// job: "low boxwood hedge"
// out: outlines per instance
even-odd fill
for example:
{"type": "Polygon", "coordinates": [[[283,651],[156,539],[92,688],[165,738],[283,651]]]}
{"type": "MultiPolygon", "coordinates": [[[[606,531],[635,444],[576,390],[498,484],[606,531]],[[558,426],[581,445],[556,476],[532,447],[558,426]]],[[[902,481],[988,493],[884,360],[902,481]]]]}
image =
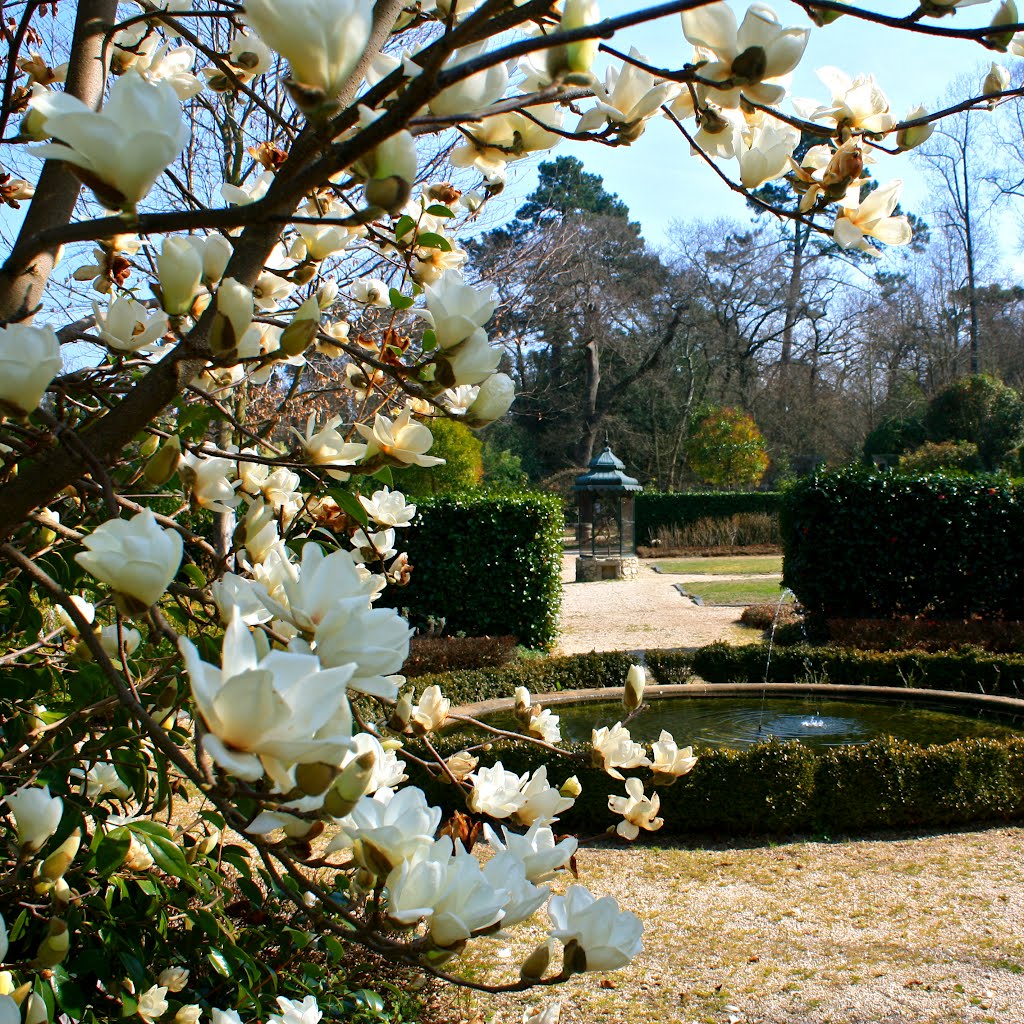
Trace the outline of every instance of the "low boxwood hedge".
{"type": "MultiPolygon", "coordinates": [[[[766,742],[744,750],[702,749],[695,769],[671,786],[658,788],[665,825],[655,836],[718,833],[736,835],[811,833],[851,833],[889,828],[943,827],[1024,818],[1024,740],[971,739],[929,748],[889,738],[817,752],[796,742],[766,742]]],[[[608,795],[623,795],[625,786],[589,764],[584,745],[569,745],[564,756],[505,740],[493,744],[482,760],[489,765],[500,759],[506,768],[521,774],[547,763],[549,780],[556,786],[574,774],[584,789],[573,808],[561,816],[555,831],[593,836],[620,820],[607,809],[608,795]]],[[[426,778],[422,770],[410,768],[413,783],[425,787],[430,800],[449,810],[464,809],[452,785],[426,778]]],[[[459,747],[454,740],[441,740],[442,751],[450,753],[459,747]]],[[[646,772],[630,772],[646,780],[646,772]]]]}
{"type": "MultiPolygon", "coordinates": [[[[416,696],[430,685],[439,685],[445,695],[456,705],[512,696],[517,686],[525,686],[533,693],[538,694],[577,689],[588,689],[623,686],[627,672],[635,659],[626,652],[593,653],[523,660],[497,668],[458,671],[420,676],[411,681],[416,696]]],[[[683,683],[690,677],[692,656],[688,652],[670,651],[652,651],[646,653],[646,663],[653,678],[660,683],[683,683]]]]}
{"type": "Polygon", "coordinates": [[[765,681],[774,682],[793,682],[811,678],[816,682],[852,685],[911,687],[1024,698],[1024,655],[993,653],[974,648],[951,652],[900,651],[867,651],[844,647],[774,646],[769,662],[767,645],[732,646],[717,642],[694,652],[692,664],[695,674],[712,683],[765,681]]]}

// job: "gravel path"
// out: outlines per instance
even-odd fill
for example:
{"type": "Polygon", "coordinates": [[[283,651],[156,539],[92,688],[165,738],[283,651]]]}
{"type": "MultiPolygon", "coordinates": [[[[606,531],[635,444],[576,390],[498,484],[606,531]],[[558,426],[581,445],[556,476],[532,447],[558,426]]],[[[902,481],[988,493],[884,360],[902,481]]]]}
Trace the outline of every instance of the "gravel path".
{"type": "Polygon", "coordinates": [[[568,654],[601,651],[696,647],[721,640],[733,643],[754,643],[761,639],[760,631],[739,625],[738,620],[741,609],[729,607],[700,607],[674,589],[676,584],[692,577],[657,573],[648,562],[641,561],[639,578],[631,581],[615,580],[581,583],[575,582],[575,555],[568,554],[563,557],[563,597],[557,653],[568,654]]]}

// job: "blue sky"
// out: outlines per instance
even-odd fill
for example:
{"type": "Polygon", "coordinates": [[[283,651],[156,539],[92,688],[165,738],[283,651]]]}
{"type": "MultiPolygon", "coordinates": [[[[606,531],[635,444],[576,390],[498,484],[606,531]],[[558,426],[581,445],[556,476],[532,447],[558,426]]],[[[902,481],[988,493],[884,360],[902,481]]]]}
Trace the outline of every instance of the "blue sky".
{"type": "MultiPolygon", "coordinates": [[[[901,117],[920,102],[933,110],[955,77],[966,74],[981,83],[992,60],[1013,61],[971,42],[940,39],[900,32],[845,17],[824,29],[813,28],[807,51],[794,76],[790,95],[827,101],[828,92],[815,76],[816,68],[834,64],[851,75],[872,72],[890,100],[894,115],[901,117]]],[[[603,176],[607,187],[626,201],[634,218],[642,223],[646,237],[654,245],[664,244],[669,223],[679,219],[729,217],[744,219],[748,216],[742,199],[727,189],[701,161],[689,155],[686,144],[672,124],[660,116],[651,121],[644,135],[629,148],[615,149],[584,143],[562,143],[554,153],[578,156],[590,170],[603,176]]],[[[611,42],[619,50],[635,44],[656,66],[679,67],[692,55],[692,47],[684,39],[678,14],[622,33],[611,42]]],[[[908,209],[924,213],[928,198],[925,182],[910,156],[889,157],[882,153],[872,172],[883,181],[898,177],[905,180],[904,205],[908,209]]],[[[942,20],[944,26],[969,27],[988,23],[996,5],[983,4],[942,20]]],[[[535,165],[516,173],[507,192],[512,196],[527,195],[536,177],[535,165]]],[[[802,26],[810,24],[801,10],[791,3],[774,4],[783,25],[802,26]]],[[[602,15],[613,16],[636,9],[639,5],[628,0],[606,0],[601,5],[602,15]]],[[[877,9],[896,14],[896,4],[880,3],[877,9]]],[[[600,74],[611,58],[600,55],[596,67],[600,74]]],[[[735,179],[735,161],[722,165],[735,179]]],[[[909,13],[916,4],[909,0],[899,6],[909,13]]],[[[733,3],[739,18],[748,5],[733,3]]]]}

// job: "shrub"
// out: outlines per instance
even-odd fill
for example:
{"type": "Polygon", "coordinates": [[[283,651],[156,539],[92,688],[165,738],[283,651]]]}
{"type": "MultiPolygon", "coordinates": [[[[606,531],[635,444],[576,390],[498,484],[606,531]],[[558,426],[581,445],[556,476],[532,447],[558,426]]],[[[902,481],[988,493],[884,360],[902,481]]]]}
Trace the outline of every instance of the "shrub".
{"type": "Polygon", "coordinates": [[[663,526],[656,529],[652,546],[659,549],[659,554],[669,551],[687,548],[697,548],[703,550],[714,548],[745,548],[755,546],[778,546],[780,542],[777,516],[761,513],[743,513],[729,516],[716,518],[707,517],[677,526],[663,526]]]}
{"type": "Polygon", "coordinates": [[[775,518],[778,514],[781,498],[781,492],[689,492],[685,493],[642,493],[637,495],[635,505],[636,535],[639,543],[648,543],[664,528],[681,528],[694,524],[699,520],[721,520],[736,516],[763,515],[775,518]]]}
{"type": "Polygon", "coordinates": [[[693,671],[707,682],[792,682],[812,676],[816,681],[843,684],[938,689],[1024,698],[1024,655],[1003,655],[972,649],[956,652],[934,653],[919,651],[879,652],[836,647],[774,646],[769,661],[767,644],[735,646],[717,642],[693,653],[693,671]]]}
{"type": "Polygon", "coordinates": [[[516,638],[511,636],[489,637],[447,637],[417,636],[411,640],[409,656],[402,668],[402,673],[408,677],[465,669],[477,669],[501,666],[511,660],[515,652],[516,638]]]}
{"type": "Polygon", "coordinates": [[[513,634],[524,646],[547,649],[555,640],[561,592],[561,506],[557,499],[540,493],[494,495],[482,494],[417,499],[417,516],[404,538],[413,573],[409,586],[386,589],[383,599],[408,610],[413,623],[444,619],[448,632],[480,636],[513,634]]]}
{"type": "Polygon", "coordinates": [[[400,477],[402,491],[412,496],[450,494],[479,487],[483,476],[483,444],[472,430],[464,424],[448,418],[439,417],[430,421],[430,429],[433,436],[430,455],[446,459],[444,464],[426,468],[411,466],[405,468],[400,477]]]}
{"type": "Polygon", "coordinates": [[[831,619],[825,623],[829,642],[837,645],[872,650],[902,650],[914,648],[931,651],[953,651],[968,647],[977,647],[988,651],[1011,652],[1024,651],[1024,623],[977,619],[958,621],[936,621],[928,619],[902,617],[893,619],[831,619]]]}
{"type": "MultiPolygon", "coordinates": [[[[860,746],[844,746],[818,752],[798,743],[769,741],[742,750],[700,749],[696,768],[671,786],[658,788],[664,825],[658,836],[704,833],[744,834],[784,834],[796,832],[854,832],[887,828],[944,826],[1024,818],[1024,739],[975,739],[928,747],[885,738],[860,746]]],[[[624,785],[591,765],[584,744],[566,745],[567,754],[557,755],[501,740],[493,744],[489,755],[520,775],[548,763],[549,777],[557,786],[574,774],[583,788],[572,809],[561,816],[555,831],[588,834],[600,833],[617,820],[608,809],[608,796],[622,793],[624,785]]],[[[457,806],[450,784],[424,779],[412,766],[416,784],[427,790],[430,799],[449,809],[457,806]]],[[[466,736],[441,737],[440,747],[447,755],[465,745],[466,736]]],[[[632,772],[645,781],[648,774],[632,772]]]]}
{"type": "Polygon", "coordinates": [[[975,473],[983,469],[979,455],[977,445],[971,442],[927,442],[899,457],[898,469],[901,473],[914,474],[945,472],[975,473]]]}
{"type": "Polygon", "coordinates": [[[686,444],[686,456],[689,467],[696,476],[708,485],[729,487],[758,486],[770,464],[763,436],[751,416],[732,408],[715,408],[698,420],[686,444]]]}
{"type": "Polygon", "coordinates": [[[999,477],[906,476],[845,470],[801,481],[786,493],[781,519],[785,560],[783,580],[809,612],[829,618],[868,618],[923,614],[936,619],[966,619],[977,615],[1014,620],[1024,618],[1024,591],[1018,583],[1024,569],[1024,550],[1018,541],[1024,530],[1024,486],[999,477]]]}
{"type": "Polygon", "coordinates": [[[773,627],[777,628],[790,625],[799,622],[799,616],[791,602],[773,602],[748,606],[741,614],[739,620],[742,624],[753,628],[765,630],[773,627]]]}

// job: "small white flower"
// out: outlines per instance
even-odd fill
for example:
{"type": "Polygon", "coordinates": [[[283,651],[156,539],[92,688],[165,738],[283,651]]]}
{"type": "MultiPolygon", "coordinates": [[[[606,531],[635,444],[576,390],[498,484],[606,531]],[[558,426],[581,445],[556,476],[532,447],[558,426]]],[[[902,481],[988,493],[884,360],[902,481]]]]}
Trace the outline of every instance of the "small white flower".
{"type": "Polygon", "coordinates": [[[111,300],[105,312],[94,299],[93,304],[96,325],[100,337],[108,346],[116,351],[129,353],[146,350],[160,342],[168,327],[168,317],[160,310],[149,311],[144,305],[129,297],[120,297],[111,300]]]}
{"type": "Polygon", "coordinates": [[[63,812],[63,803],[61,797],[51,797],[48,784],[43,786],[26,786],[7,795],[5,799],[15,819],[15,826],[19,842],[23,849],[29,852],[38,851],[59,827],[63,812]]]}
{"type": "Polygon", "coordinates": [[[620,910],[613,896],[596,899],[584,886],[572,885],[565,896],[553,896],[548,907],[548,914],[553,926],[550,935],[566,944],[575,940],[583,951],[586,971],[610,971],[624,966],[642,951],[642,937],[643,925],[635,913],[620,910]]]}
{"type": "Polygon", "coordinates": [[[433,442],[433,437],[428,427],[421,423],[412,421],[412,410],[408,406],[393,420],[377,412],[372,429],[363,423],[355,423],[356,428],[367,441],[366,457],[370,458],[380,453],[396,464],[408,464],[428,467],[443,464],[445,459],[426,455],[433,442]]]}
{"type": "Polygon", "coordinates": [[[671,777],[676,778],[689,772],[695,765],[698,759],[693,754],[691,745],[681,749],[677,745],[672,734],[662,729],[658,741],[652,744],[653,760],[651,766],[655,776],[671,777]]]}
{"type": "Polygon", "coordinates": [[[10,412],[18,416],[26,416],[37,408],[48,386],[63,367],[59,341],[53,329],[47,326],[35,326],[24,324],[10,324],[0,328],[0,413],[10,412]]]}
{"type": "Polygon", "coordinates": [[[550,827],[536,823],[524,834],[518,834],[502,826],[503,842],[489,824],[484,826],[484,834],[487,841],[498,853],[506,851],[524,864],[527,878],[536,884],[549,880],[560,870],[567,866],[576,852],[578,843],[575,838],[568,837],[556,843],[550,827]]]}
{"type": "Polygon", "coordinates": [[[438,730],[444,725],[451,707],[451,701],[443,697],[440,687],[435,684],[425,689],[413,709],[410,721],[423,732],[427,733],[438,730]]]}
{"type": "Polygon", "coordinates": [[[626,780],[625,786],[627,793],[627,797],[609,796],[608,801],[609,810],[614,813],[623,815],[623,821],[617,825],[616,832],[625,839],[632,840],[636,839],[641,829],[652,831],[660,829],[664,823],[663,819],[656,816],[660,806],[660,797],[655,793],[648,799],[644,794],[643,782],[634,777],[626,780]]]}
{"type": "Polygon", "coordinates": [[[359,500],[370,518],[381,525],[394,528],[409,526],[416,513],[416,505],[406,503],[405,495],[400,491],[392,491],[386,486],[374,492],[370,498],[359,494],[359,500]]]}
{"type": "Polygon", "coordinates": [[[169,1005],[165,997],[167,993],[167,988],[160,986],[152,986],[139,997],[137,1009],[138,1015],[146,1021],[156,1020],[168,1011],[169,1005]]]}
{"type": "Polygon", "coordinates": [[[592,730],[592,742],[595,765],[602,768],[611,777],[622,780],[624,776],[616,769],[648,766],[650,763],[643,745],[632,741],[629,731],[620,722],[611,727],[604,727],[592,730]]]}

